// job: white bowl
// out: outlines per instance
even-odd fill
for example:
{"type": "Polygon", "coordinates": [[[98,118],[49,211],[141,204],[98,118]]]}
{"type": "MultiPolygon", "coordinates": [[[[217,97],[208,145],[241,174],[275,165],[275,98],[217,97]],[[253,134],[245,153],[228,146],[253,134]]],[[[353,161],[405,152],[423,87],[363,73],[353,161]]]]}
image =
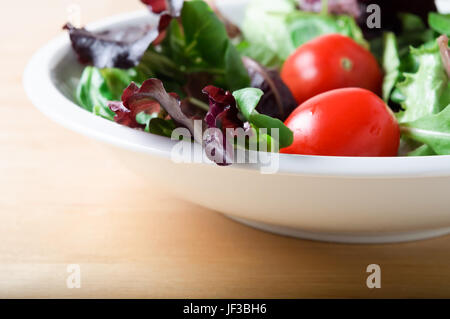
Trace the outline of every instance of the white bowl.
{"type": "MultiPolygon", "coordinates": [[[[171,159],[171,151],[176,142],[169,139],[124,127],[94,115],[76,105],[73,93],[82,70],[72,51],[67,34],[63,34],[35,53],[25,70],[24,83],[27,94],[38,109],[61,125],[105,143],[131,168],[137,170],[150,184],[168,188],[174,195],[222,213],[242,223],[268,231],[301,238],[327,241],[353,243],[378,243],[397,242],[423,239],[450,233],[450,156],[378,158],[362,158],[280,155],[279,170],[276,174],[261,174],[257,164],[251,165],[240,164],[227,167],[219,167],[212,164],[176,164],[171,159]]],[[[148,13],[144,11],[111,18],[90,26],[94,30],[99,30],[108,26],[135,23],[148,19],[148,13]]],[[[227,7],[224,3],[222,7],[231,14],[240,7],[227,7]]]]}

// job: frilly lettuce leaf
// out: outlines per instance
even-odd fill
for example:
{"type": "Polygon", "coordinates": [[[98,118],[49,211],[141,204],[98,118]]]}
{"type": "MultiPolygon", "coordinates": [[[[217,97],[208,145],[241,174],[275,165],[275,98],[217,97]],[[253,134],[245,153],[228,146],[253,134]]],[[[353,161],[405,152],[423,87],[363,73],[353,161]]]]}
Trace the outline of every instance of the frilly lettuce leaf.
{"type": "Polygon", "coordinates": [[[255,60],[268,67],[280,67],[285,59],[296,49],[290,39],[288,28],[285,18],[287,14],[295,10],[295,2],[288,0],[279,0],[275,1],[269,0],[254,0],[249,3],[247,8],[242,28],[244,39],[244,43],[239,46],[242,54],[255,60]]]}
{"type": "Polygon", "coordinates": [[[309,41],[317,37],[325,34],[338,33],[349,37],[368,49],[368,44],[364,38],[361,30],[355,22],[354,18],[346,15],[338,15],[318,14],[299,11],[295,11],[287,15],[286,22],[288,26],[288,30],[290,34],[290,38],[294,47],[296,48],[309,41]]]}
{"type": "Polygon", "coordinates": [[[356,23],[353,17],[345,15],[334,15],[305,12],[297,10],[295,2],[288,0],[252,0],[248,6],[242,28],[244,40],[238,48],[240,49],[242,54],[251,58],[268,67],[280,67],[290,54],[294,52],[298,46],[320,35],[332,33],[339,33],[351,37],[357,42],[367,47],[368,45],[363,36],[361,30],[356,23]]]}
{"type": "Polygon", "coordinates": [[[410,145],[416,145],[415,150],[409,153],[410,156],[441,155],[450,155],[450,82],[443,63],[444,58],[441,54],[441,50],[448,50],[447,43],[440,38],[439,42],[435,40],[427,43],[418,48],[411,47],[409,54],[404,56],[400,61],[400,66],[395,58],[395,50],[391,38],[391,54],[387,44],[385,52],[386,60],[385,67],[388,71],[384,84],[386,88],[385,97],[390,95],[388,90],[397,77],[395,88],[390,96],[390,100],[400,103],[402,110],[396,114],[398,120],[401,126],[403,140],[410,145]]]}
{"type": "Polygon", "coordinates": [[[419,48],[411,48],[411,56],[414,62],[416,68],[415,72],[406,72],[402,74],[404,79],[396,84],[397,95],[401,97],[400,103],[403,110],[396,115],[400,123],[413,122],[425,116],[436,114],[443,110],[450,102],[450,85],[448,77],[444,69],[439,49],[437,42],[426,44],[419,48]]]}
{"type": "Polygon", "coordinates": [[[176,93],[168,93],[165,89],[163,83],[157,79],[147,79],[139,88],[135,83],[131,83],[125,90],[121,98],[121,102],[110,102],[109,106],[116,114],[114,120],[120,124],[126,125],[134,128],[138,127],[145,128],[144,122],[139,123],[136,117],[142,112],[152,115],[154,114],[161,115],[162,109],[178,125],[188,128],[194,136],[194,119],[186,115],[182,110],[181,106],[182,102],[176,93]]]}

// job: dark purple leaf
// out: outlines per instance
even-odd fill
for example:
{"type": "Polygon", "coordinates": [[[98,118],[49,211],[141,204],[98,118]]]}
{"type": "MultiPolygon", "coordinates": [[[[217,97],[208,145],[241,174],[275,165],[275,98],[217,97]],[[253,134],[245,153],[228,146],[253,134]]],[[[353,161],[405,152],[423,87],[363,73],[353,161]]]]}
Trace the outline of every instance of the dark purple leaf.
{"type": "Polygon", "coordinates": [[[449,38],[445,35],[441,35],[438,39],[442,61],[445,69],[450,79],[450,50],[448,46],[449,38]]]}
{"type": "Polygon", "coordinates": [[[206,124],[210,130],[207,130],[203,141],[206,153],[210,159],[221,165],[228,165],[232,163],[233,157],[233,146],[227,137],[227,128],[244,128],[244,123],[239,117],[239,112],[236,106],[236,102],[232,94],[228,91],[212,86],[207,86],[202,91],[208,96],[210,108],[205,118],[206,124]]]}
{"type": "Polygon", "coordinates": [[[117,114],[114,118],[115,122],[133,128],[140,128],[144,129],[145,125],[139,124],[136,120],[137,115],[142,112],[146,112],[147,114],[160,113],[161,109],[160,104],[156,100],[148,98],[136,99],[131,99],[140,92],[139,88],[135,83],[131,83],[124,91],[122,97],[122,101],[113,101],[108,103],[109,108],[117,114]]]}
{"type": "Polygon", "coordinates": [[[161,106],[168,114],[172,120],[173,120],[178,124],[189,129],[194,134],[194,119],[190,118],[183,113],[181,106],[181,102],[177,94],[173,93],[167,93],[161,81],[157,79],[147,79],[142,85],[138,92],[129,98],[128,101],[131,103],[147,98],[156,100],[161,106]]]}
{"type": "Polygon", "coordinates": [[[208,73],[204,72],[197,72],[188,74],[186,83],[183,88],[183,90],[187,97],[183,100],[182,107],[184,113],[191,117],[203,119],[205,116],[208,109],[208,99],[206,95],[202,93],[203,88],[210,84],[214,82],[214,76],[208,73]],[[193,101],[197,102],[197,104],[201,104],[201,106],[192,104],[193,101]]]}
{"type": "Polygon", "coordinates": [[[267,69],[255,61],[245,56],[243,60],[244,65],[248,71],[251,81],[251,86],[262,90],[264,94],[256,108],[258,112],[284,121],[298,105],[289,89],[282,80],[277,70],[267,69]]]}
{"type": "Polygon", "coordinates": [[[99,68],[111,68],[113,67],[125,69],[136,66],[140,61],[144,53],[150,44],[157,38],[159,33],[157,29],[148,25],[138,26],[130,26],[125,28],[100,32],[91,32],[83,28],[77,28],[68,23],[64,27],[69,33],[73,48],[77,54],[79,61],[83,64],[93,65],[99,68]]]}
{"type": "Polygon", "coordinates": [[[109,30],[102,32],[91,32],[83,28],[77,28],[69,23],[63,27],[69,31],[69,33],[73,48],[77,54],[79,61],[83,64],[93,65],[99,68],[117,68],[126,69],[136,66],[140,61],[145,52],[151,43],[159,43],[165,35],[165,30],[168,26],[172,18],[179,16],[183,5],[183,0],[142,0],[142,2],[150,7],[153,12],[159,14],[159,20],[158,27],[149,25],[135,26],[129,26],[121,29],[109,30]]]}
{"type": "Polygon", "coordinates": [[[229,128],[235,128],[243,126],[243,122],[238,116],[239,112],[236,106],[236,102],[231,92],[212,86],[208,86],[203,89],[203,93],[208,96],[210,109],[206,115],[205,121],[209,128],[218,128],[222,130],[229,128]]]}
{"type": "Polygon", "coordinates": [[[131,116],[131,111],[124,106],[122,102],[118,101],[110,101],[112,102],[108,102],[108,105],[111,110],[116,114],[114,118],[114,121],[119,124],[127,126],[133,128],[142,128],[142,124],[141,126],[136,120],[135,117],[131,116]]]}

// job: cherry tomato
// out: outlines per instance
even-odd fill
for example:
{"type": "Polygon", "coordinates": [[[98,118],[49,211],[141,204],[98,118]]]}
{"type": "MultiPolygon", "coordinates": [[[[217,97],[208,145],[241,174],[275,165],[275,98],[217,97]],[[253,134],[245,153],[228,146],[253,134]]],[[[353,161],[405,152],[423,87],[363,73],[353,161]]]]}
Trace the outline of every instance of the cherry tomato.
{"type": "Polygon", "coordinates": [[[392,112],[381,98],[368,90],[357,88],[344,88],[330,91],[320,94],[310,99],[295,109],[284,123],[294,132],[294,141],[292,145],[281,150],[282,153],[332,156],[396,156],[398,151],[400,139],[400,131],[399,126],[392,112]]]}
{"type": "Polygon", "coordinates": [[[350,87],[358,87],[367,89],[379,95],[381,94],[382,78],[382,72],[374,56],[367,50],[350,38],[339,34],[329,34],[317,38],[308,42],[301,46],[288,58],[283,66],[281,73],[281,77],[293,94],[298,104],[302,103],[308,99],[318,94],[334,89],[350,87]]]}

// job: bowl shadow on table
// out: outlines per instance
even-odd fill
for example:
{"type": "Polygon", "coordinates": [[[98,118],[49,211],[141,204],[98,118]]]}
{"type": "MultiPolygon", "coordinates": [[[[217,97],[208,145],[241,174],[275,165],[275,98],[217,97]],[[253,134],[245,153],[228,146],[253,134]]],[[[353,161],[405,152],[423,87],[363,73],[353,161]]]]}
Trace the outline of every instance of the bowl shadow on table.
{"type": "Polygon", "coordinates": [[[134,230],[128,234],[128,243],[122,241],[122,245],[128,245],[133,252],[128,255],[139,264],[147,264],[149,268],[157,267],[160,271],[151,284],[160,287],[157,294],[143,295],[149,297],[204,298],[218,297],[223,298],[256,298],[367,297],[449,297],[450,274],[443,272],[448,266],[447,249],[449,237],[409,243],[390,245],[352,245],[318,242],[285,237],[257,230],[235,222],[221,214],[191,203],[166,196],[172,203],[163,205],[164,216],[142,213],[139,218],[129,222],[134,230]],[[382,272],[382,289],[369,289],[366,285],[367,274],[366,267],[371,264],[380,264],[382,272]],[[177,212],[171,209],[172,205],[177,206],[177,212]]]}
{"type": "Polygon", "coordinates": [[[400,244],[366,245],[337,244],[297,239],[264,232],[235,222],[219,214],[214,220],[216,231],[211,242],[228,242],[230,246],[228,252],[231,264],[241,261],[247,264],[252,273],[245,272],[241,277],[237,267],[234,274],[241,284],[248,287],[259,286],[259,298],[267,294],[277,297],[430,297],[450,297],[450,274],[442,272],[448,267],[449,260],[447,250],[449,237],[400,244]],[[382,289],[369,289],[366,284],[366,279],[371,274],[366,271],[369,264],[379,264],[382,272],[382,289]]]}

